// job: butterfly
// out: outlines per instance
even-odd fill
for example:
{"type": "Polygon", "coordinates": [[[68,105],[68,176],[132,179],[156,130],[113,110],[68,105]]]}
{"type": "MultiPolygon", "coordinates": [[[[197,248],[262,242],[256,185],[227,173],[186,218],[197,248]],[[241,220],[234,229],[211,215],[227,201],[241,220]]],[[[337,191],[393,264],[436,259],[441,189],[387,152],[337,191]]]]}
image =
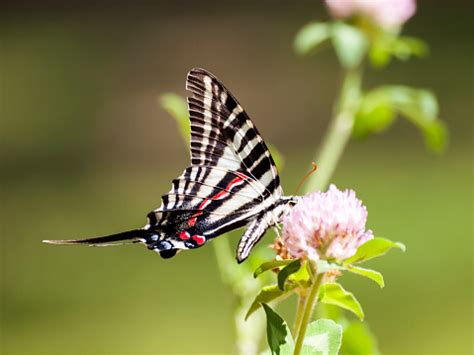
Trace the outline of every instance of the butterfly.
{"type": "Polygon", "coordinates": [[[276,165],[265,143],[254,124],[237,100],[214,75],[204,69],[196,68],[187,73],[186,88],[192,94],[187,99],[191,130],[190,149],[191,163],[178,178],[173,180],[171,190],[163,196],[161,206],[147,215],[147,224],[142,228],[105,236],[78,240],[47,240],[43,242],[54,244],[78,244],[101,245],[124,241],[143,244],[164,258],[172,258],[178,251],[198,248],[224,233],[244,226],[248,227],[238,243],[236,258],[239,263],[244,261],[249,255],[252,249],[270,227],[278,227],[282,219],[297,202],[298,198],[294,196],[284,196],[276,165]]]}

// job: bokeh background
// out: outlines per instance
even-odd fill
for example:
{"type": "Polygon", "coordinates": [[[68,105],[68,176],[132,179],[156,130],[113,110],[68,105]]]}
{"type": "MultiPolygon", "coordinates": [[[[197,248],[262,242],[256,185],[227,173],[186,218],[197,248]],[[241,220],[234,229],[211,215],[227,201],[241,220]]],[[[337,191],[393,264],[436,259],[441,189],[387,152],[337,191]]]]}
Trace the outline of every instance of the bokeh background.
{"type": "MultiPolygon", "coordinates": [[[[300,58],[292,51],[292,39],[305,22],[328,17],[325,8],[318,1],[182,2],[5,1],[1,10],[1,186],[1,354],[232,353],[232,296],[221,282],[211,246],[166,261],[138,246],[109,248],[57,247],[40,244],[41,240],[106,234],[144,225],[146,212],[159,206],[160,195],[169,189],[171,179],[181,173],[188,162],[188,154],[173,120],[158,106],[158,95],[171,91],[184,95],[184,75],[194,66],[204,67],[218,75],[241,101],[265,137],[283,153],[287,161],[281,175],[286,192],[291,193],[307,170],[325,129],[340,80],[339,68],[332,51],[321,51],[310,57],[300,58]]],[[[366,280],[345,278],[341,282],[359,297],[383,353],[394,354],[472,353],[472,309],[473,167],[472,124],[473,114],[472,1],[418,1],[418,14],[405,26],[405,33],[425,38],[431,46],[431,55],[426,59],[392,63],[387,71],[366,71],[365,88],[385,82],[431,88],[439,97],[442,117],[450,128],[450,148],[440,157],[426,151],[419,133],[408,123],[400,120],[390,131],[361,143],[351,141],[332,181],[340,187],[353,187],[369,208],[369,225],[378,235],[406,243],[407,253],[394,252],[370,265],[384,272],[387,285],[382,291],[366,280]]],[[[293,298],[280,308],[288,318],[293,312],[293,298]]],[[[238,233],[227,236],[235,246],[238,233]]]]}

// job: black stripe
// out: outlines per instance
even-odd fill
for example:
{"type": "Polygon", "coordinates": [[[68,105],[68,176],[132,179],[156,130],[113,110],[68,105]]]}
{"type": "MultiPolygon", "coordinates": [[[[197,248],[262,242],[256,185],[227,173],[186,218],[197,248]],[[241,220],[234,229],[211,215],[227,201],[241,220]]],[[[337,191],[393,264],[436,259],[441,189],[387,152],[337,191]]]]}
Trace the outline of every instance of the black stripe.
{"type": "MultiPolygon", "coordinates": [[[[240,154],[245,148],[251,140],[257,136],[257,133],[255,129],[249,128],[242,139],[241,140],[240,147],[238,147],[237,152],[240,154]]],[[[257,142],[257,144],[262,144],[259,142],[257,142]]]]}

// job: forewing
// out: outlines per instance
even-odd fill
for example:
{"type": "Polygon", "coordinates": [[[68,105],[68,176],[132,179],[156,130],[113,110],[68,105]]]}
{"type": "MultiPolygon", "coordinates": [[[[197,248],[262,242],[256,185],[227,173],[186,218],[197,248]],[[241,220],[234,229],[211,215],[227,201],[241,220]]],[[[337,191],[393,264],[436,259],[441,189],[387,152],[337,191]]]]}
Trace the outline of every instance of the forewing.
{"type": "Polygon", "coordinates": [[[194,95],[188,98],[188,104],[191,126],[191,165],[203,166],[202,165],[223,167],[235,171],[243,171],[265,189],[264,195],[270,194],[276,199],[280,197],[282,193],[277,169],[268,148],[250,118],[236,99],[214,75],[202,69],[197,68],[190,71],[187,77],[186,88],[194,95]]]}

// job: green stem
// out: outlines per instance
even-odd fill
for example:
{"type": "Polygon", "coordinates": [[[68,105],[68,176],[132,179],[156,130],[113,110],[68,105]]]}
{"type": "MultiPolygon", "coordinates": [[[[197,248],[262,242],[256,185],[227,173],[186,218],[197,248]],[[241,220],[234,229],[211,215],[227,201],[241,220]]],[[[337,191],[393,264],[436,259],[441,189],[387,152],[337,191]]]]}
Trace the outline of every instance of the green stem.
{"type": "MultiPolygon", "coordinates": [[[[317,173],[312,175],[306,184],[305,193],[322,190],[326,188],[333,174],[345,148],[350,138],[353,128],[361,94],[361,69],[357,69],[347,70],[344,76],[340,96],[335,107],[335,113],[332,118],[327,132],[324,138],[320,149],[314,159],[317,163],[319,168],[317,173]]],[[[294,355],[298,355],[301,350],[307,326],[313,313],[316,302],[315,300],[319,291],[323,276],[321,273],[316,278],[306,302],[306,305],[303,318],[300,325],[296,325],[298,334],[294,355]]],[[[301,304],[304,301],[300,295],[298,303],[297,314],[297,322],[301,304]]]]}
{"type": "Polygon", "coordinates": [[[299,330],[301,325],[304,312],[304,310],[306,302],[306,297],[302,295],[299,295],[298,300],[296,315],[295,321],[293,329],[293,334],[295,335],[297,334],[299,330]]]}
{"type": "Polygon", "coordinates": [[[307,298],[304,312],[300,328],[298,332],[296,341],[295,346],[294,355],[299,355],[301,351],[303,344],[307,327],[312,317],[313,312],[317,302],[317,297],[324,277],[324,273],[317,274],[307,298]]]}
{"type": "Polygon", "coordinates": [[[235,266],[233,257],[230,251],[230,247],[228,242],[228,238],[216,238],[212,243],[218,267],[222,281],[230,286],[232,286],[234,282],[235,274],[234,270],[235,266]]]}
{"type": "Polygon", "coordinates": [[[318,165],[318,171],[309,178],[305,189],[305,193],[321,190],[326,188],[330,180],[341,157],[345,147],[348,142],[352,132],[353,127],[361,93],[361,73],[360,69],[353,69],[346,72],[343,82],[340,95],[335,108],[335,114],[332,119],[319,151],[314,160],[318,165]]]}

